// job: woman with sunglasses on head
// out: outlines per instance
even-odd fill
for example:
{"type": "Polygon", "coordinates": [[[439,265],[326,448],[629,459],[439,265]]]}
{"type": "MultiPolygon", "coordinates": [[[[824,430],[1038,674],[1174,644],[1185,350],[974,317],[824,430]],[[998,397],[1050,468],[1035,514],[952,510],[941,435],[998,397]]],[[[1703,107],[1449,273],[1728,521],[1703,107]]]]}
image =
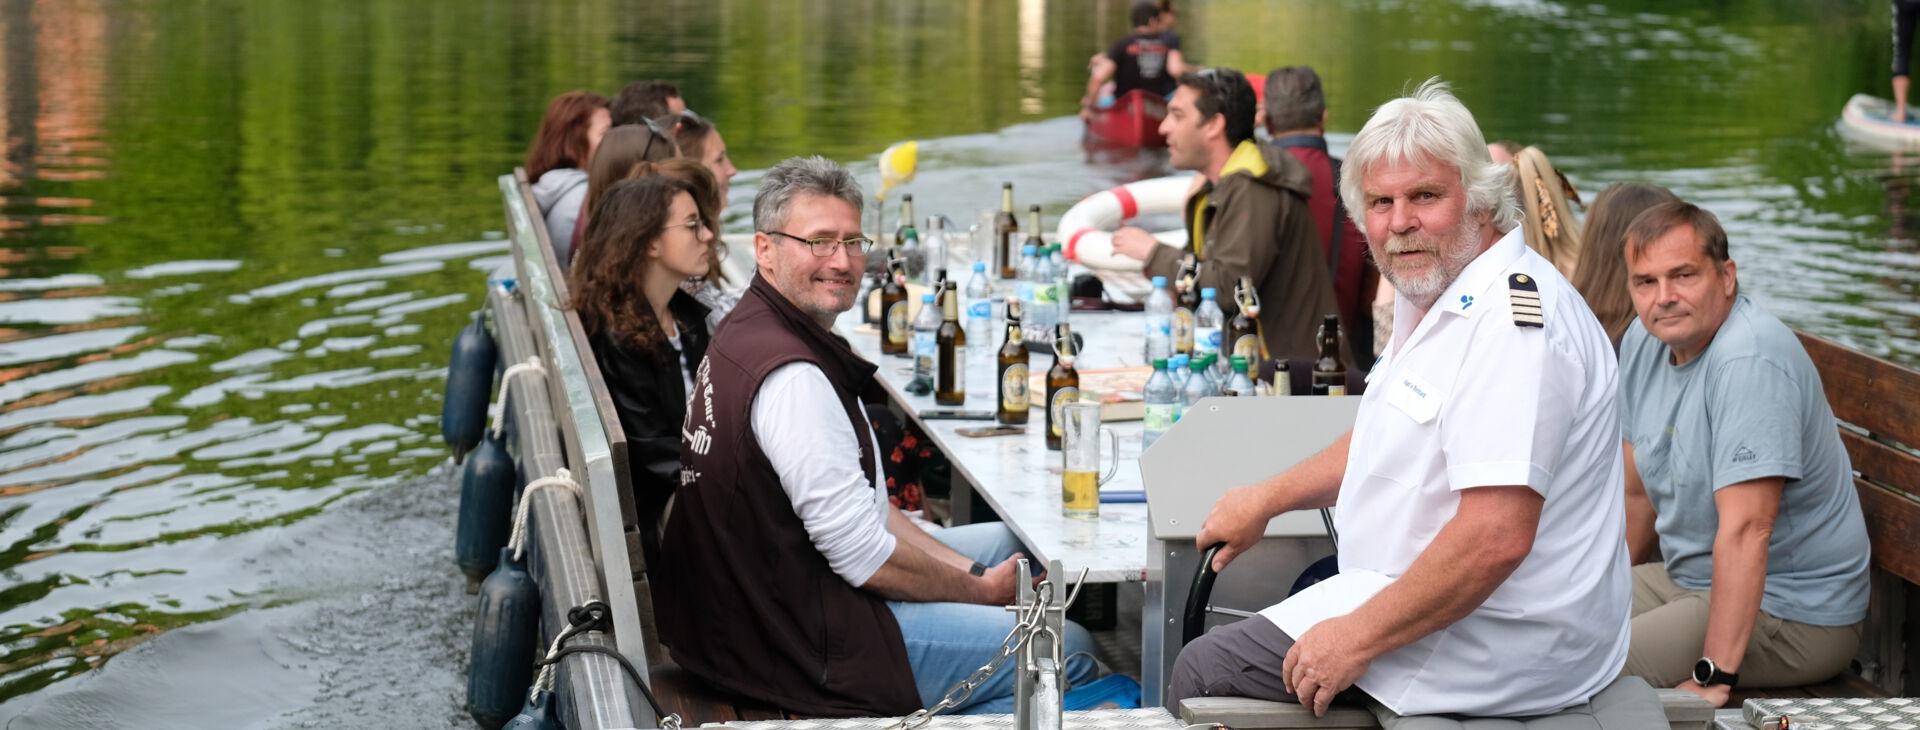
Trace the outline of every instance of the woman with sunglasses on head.
{"type": "Polygon", "coordinates": [[[526,174],[532,183],[532,191],[548,229],[550,241],[557,251],[569,248],[576,218],[587,192],[587,166],[610,123],[607,98],[585,91],[571,91],[556,97],[550,104],[532,144],[525,165],[526,174]]]}
{"type": "MultiPolygon", "coordinates": [[[[679,289],[681,282],[706,275],[712,269],[714,236],[695,187],[668,175],[648,174],[611,184],[599,199],[568,277],[568,308],[577,312],[614,403],[627,444],[634,500],[649,552],[656,541],[654,529],[677,482],[680,465],[680,433],[694,379],[709,340],[705,307],[679,289]]],[[[708,175],[703,167],[691,166],[694,177],[708,175]]]]}
{"type": "Polygon", "coordinates": [[[559,260],[563,271],[570,268],[571,251],[581,243],[588,220],[603,192],[616,182],[631,177],[636,165],[643,162],[656,162],[675,157],[679,152],[669,135],[651,124],[628,124],[611,128],[597,147],[587,173],[585,193],[576,222],[569,237],[563,241],[555,238],[555,245],[559,251],[559,260]]]}
{"type": "Polygon", "coordinates": [[[731,161],[724,140],[714,124],[709,120],[691,111],[681,112],[674,134],[680,155],[700,162],[711,172],[717,182],[722,209],[726,204],[730,180],[738,171],[731,161]]]}

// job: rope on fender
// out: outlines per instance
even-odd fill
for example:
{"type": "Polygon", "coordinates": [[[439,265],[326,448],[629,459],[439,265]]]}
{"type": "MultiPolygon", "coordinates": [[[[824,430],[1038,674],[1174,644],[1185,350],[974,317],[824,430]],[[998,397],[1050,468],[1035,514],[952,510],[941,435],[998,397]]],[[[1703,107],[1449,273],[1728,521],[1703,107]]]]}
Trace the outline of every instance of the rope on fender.
{"type": "Polygon", "coordinates": [[[636,684],[651,707],[662,730],[679,730],[684,720],[677,715],[666,712],[651,691],[646,680],[626,656],[608,646],[593,644],[564,645],[574,636],[593,631],[606,631],[612,624],[610,608],[603,601],[593,600],[568,610],[569,626],[558,633],[545,657],[534,664],[541,669],[530,692],[551,691],[558,663],[564,657],[573,654],[597,653],[611,656],[636,684]]]}
{"type": "Polygon", "coordinates": [[[527,361],[509,366],[502,375],[498,399],[491,410],[494,415],[493,437],[499,438],[503,431],[506,417],[505,406],[510,384],[516,376],[531,372],[545,376],[547,371],[537,356],[530,356],[527,361]]]}
{"type": "Polygon", "coordinates": [[[555,475],[535,479],[524,488],[512,518],[512,529],[508,545],[513,551],[513,558],[518,561],[522,558],[525,548],[528,521],[530,517],[530,506],[533,494],[542,488],[561,488],[572,494],[584,508],[585,501],[581,486],[572,478],[569,469],[561,468],[556,470],[555,475]]]}

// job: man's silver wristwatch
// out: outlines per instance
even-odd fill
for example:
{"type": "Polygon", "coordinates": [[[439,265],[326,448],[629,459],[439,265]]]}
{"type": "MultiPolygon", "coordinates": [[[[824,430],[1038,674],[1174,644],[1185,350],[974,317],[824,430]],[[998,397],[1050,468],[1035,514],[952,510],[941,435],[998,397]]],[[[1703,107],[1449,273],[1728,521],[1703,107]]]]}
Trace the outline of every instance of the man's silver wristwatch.
{"type": "Polygon", "coordinates": [[[1738,674],[1722,671],[1711,658],[1702,657],[1695,664],[1692,673],[1692,677],[1696,684],[1703,686],[1725,685],[1730,689],[1737,685],[1738,674]]]}

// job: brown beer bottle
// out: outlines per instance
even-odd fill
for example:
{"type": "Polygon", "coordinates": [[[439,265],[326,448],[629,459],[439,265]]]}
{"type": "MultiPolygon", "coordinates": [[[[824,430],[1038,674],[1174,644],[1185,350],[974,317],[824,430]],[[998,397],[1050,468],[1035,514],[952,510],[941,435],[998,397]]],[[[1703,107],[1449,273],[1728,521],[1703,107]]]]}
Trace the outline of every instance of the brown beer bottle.
{"type": "Polygon", "coordinates": [[[1023,244],[1036,246],[1036,251],[1043,251],[1047,245],[1041,238],[1041,206],[1031,204],[1029,212],[1029,224],[1031,229],[1023,244]]]}
{"type": "Polygon", "coordinates": [[[882,354],[908,356],[911,327],[908,320],[909,308],[906,301],[908,291],[905,285],[905,274],[902,261],[896,256],[889,260],[886,282],[881,291],[881,306],[880,341],[882,354]]]}
{"type": "Polygon", "coordinates": [[[1234,294],[1238,309],[1228,324],[1224,344],[1226,352],[1222,353],[1222,358],[1230,362],[1232,357],[1243,357],[1250,363],[1257,363],[1264,359],[1264,344],[1261,340],[1258,324],[1258,301],[1250,277],[1241,276],[1234,294]]]}
{"type": "Polygon", "coordinates": [[[1013,183],[1003,183],[1001,210],[995,219],[995,230],[997,238],[997,250],[996,255],[999,262],[1000,279],[1016,279],[1019,252],[1018,239],[1019,226],[1014,213],[1013,194],[1013,183]]]}
{"type": "Polygon", "coordinates": [[[1062,450],[1063,436],[1064,405],[1079,401],[1079,375],[1074,363],[1077,356],[1073,349],[1072,334],[1069,325],[1063,322],[1056,326],[1054,340],[1055,360],[1047,375],[1046,412],[1046,429],[1045,436],[1047,449],[1062,450]]]}
{"type": "Polygon", "coordinates": [[[897,249],[908,245],[909,239],[917,245],[919,234],[914,224],[913,199],[911,194],[902,194],[901,223],[896,232],[893,245],[897,249]]]}
{"type": "Polygon", "coordinates": [[[1197,280],[1199,263],[1190,252],[1183,259],[1174,282],[1176,295],[1172,326],[1173,352],[1191,356],[1195,349],[1195,315],[1201,303],[1201,295],[1197,280]]]}
{"type": "Polygon", "coordinates": [[[1346,368],[1339,354],[1341,350],[1338,317],[1332,313],[1324,316],[1319,333],[1319,352],[1313,374],[1313,395],[1346,395],[1346,368]]]}
{"type": "Polygon", "coordinates": [[[1029,417],[1028,353],[1023,343],[1020,305],[1017,300],[1009,300],[1007,304],[1006,325],[1006,339],[998,354],[998,391],[997,421],[1002,424],[1026,424],[1029,417]]]}
{"type": "Polygon", "coordinates": [[[937,368],[935,398],[938,405],[959,406],[965,403],[965,384],[966,336],[958,318],[958,293],[951,283],[946,283],[939,295],[943,321],[937,331],[937,368]]]}

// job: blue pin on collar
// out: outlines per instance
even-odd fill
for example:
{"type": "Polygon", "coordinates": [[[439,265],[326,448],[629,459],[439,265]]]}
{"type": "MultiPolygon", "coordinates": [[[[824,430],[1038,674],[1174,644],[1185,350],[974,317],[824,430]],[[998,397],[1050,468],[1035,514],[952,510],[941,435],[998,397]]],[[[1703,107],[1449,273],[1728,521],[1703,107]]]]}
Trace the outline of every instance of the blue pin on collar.
{"type": "Polygon", "coordinates": [[[1462,304],[1461,308],[1463,311],[1471,306],[1474,301],[1474,297],[1470,295],[1463,295],[1459,298],[1462,304]]]}

